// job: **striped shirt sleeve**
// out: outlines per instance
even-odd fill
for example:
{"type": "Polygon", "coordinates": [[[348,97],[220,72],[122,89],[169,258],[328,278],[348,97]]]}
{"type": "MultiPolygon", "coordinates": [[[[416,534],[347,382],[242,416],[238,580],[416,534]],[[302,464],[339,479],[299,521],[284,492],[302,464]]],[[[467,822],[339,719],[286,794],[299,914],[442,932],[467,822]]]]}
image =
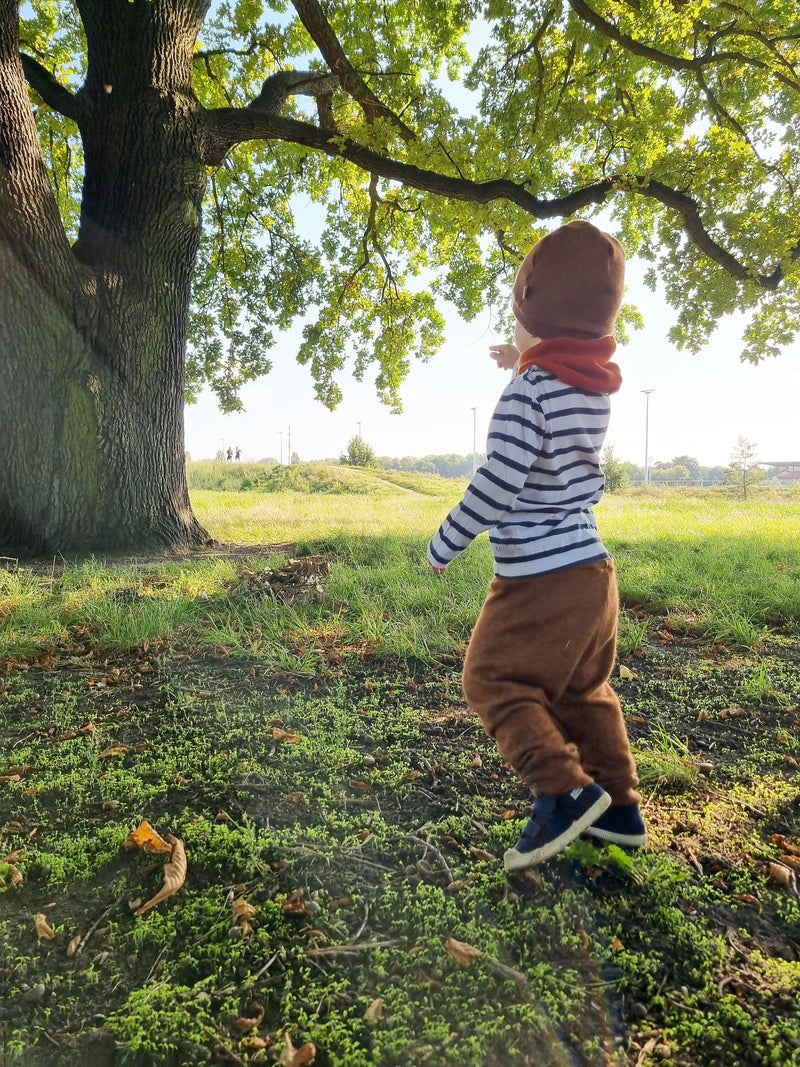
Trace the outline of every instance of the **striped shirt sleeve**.
{"type": "Polygon", "coordinates": [[[449,514],[428,545],[428,562],[437,569],[445,567],[481,533],[497,525],[511,512],[542,449],[546,430],[546,419],[534,387],[523,377],[516,377],[505,389],[492,416],[487,442],[487,459],[475,472],[460,503],[449,514]]]}

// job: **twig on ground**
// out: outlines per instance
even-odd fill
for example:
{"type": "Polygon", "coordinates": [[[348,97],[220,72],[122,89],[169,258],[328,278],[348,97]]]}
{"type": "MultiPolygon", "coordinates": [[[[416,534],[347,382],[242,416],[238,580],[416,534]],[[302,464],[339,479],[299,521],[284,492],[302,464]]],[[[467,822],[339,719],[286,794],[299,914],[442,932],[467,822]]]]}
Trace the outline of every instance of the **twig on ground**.
{"type": "Polygon", "coordinates": [[[101,924],[113,911],[117,907],[122,903],[125,895],[121,895],[110,905],[106,909],[95,921],[90,927],[75,950],[73,958],[77,958],[83,951],[88,940],[101,924]]]}
{"type": "Polygon", "coordinates": [[[438,860],[450,881],[454,881],[454,875],[442,853],[432,844],[428,841],[422,838],[412,834],[402,834],[403,838],[410,840],[426,849],[431,851],[438,860]]]}

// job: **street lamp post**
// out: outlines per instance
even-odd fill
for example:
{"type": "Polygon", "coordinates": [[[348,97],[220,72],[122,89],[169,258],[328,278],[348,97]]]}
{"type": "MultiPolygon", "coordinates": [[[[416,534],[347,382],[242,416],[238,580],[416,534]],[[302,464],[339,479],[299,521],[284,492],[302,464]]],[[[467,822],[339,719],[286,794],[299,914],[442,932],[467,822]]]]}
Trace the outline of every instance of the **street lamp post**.
{"type": "Polygon", "coordinates": [[[473,437],[472,460],[472,473],[474,476],[476,469],[476,407],[472,407],[471,410],[473,413],[473,437]]]}
{"type": "Polygon", "coordinates": [[[280,443],[280,465],[283,465],[283,431],[279,431],[280,443]]]}
{"type": "Polygon", "coordinates": [[[652,389],[645,389],[640,391],[646,396],[646,415],[645,438],[644,484],[649,484],[649,395],[656,390],[652,389]]]}

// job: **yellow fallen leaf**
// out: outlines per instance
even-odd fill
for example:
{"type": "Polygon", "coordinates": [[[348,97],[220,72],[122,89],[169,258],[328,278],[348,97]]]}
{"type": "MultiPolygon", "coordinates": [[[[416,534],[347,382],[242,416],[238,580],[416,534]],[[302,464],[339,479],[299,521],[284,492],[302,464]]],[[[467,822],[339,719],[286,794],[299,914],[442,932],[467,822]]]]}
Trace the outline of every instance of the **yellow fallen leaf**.
{"type": "Polygon", "coordinates": [[[142,849],[149,853],[173,853],[172,846],[156,832],[147,820],[143,820],[137,829],[128,834],[123,843],[125,848],[142,849]]]}
{"type": "Polygon", "coordinates": [[[76,955],[77,951],[80,946],[83,939],[82,935],[78,934],[69,941],[66,953],[68,958],[72,958],[76,955]]]}
{"type": "Polygon", "coordinates": [[[482,951],[467,943],[462,942],[453,938],[448,938],[445,946],[448,952],[455,961],[466,966],[471,965],[474,960],[483,957],[482,951]]]}
{"type": "Polygon", "coordinates": [[[34,921],[38,937],[42,939],[50,940],[55,938],[55,934],[44,913],[36,913],[34,921]]]}
{"type": "Polygon", "coordinates": [[[628,667],[623,664],[620,664],[619,669],[619,678],[628,680],[635,678],[635,674],[628,667]]]}
{"type": "Polygon", "coordinates": [[[474,752],[471,761],[467,764],[467,769],[478,769],[482,767],[483,763],[482,758],[478,752],[474,752]]]}
{"type": "Polygon", "coordinates": [[[183,841],[169,834],[166,839],[172,846],[172,855],[165,863],[163,869],[164,882],[161,890],[134,912],[135,916],[143,915],[153,907],[178,891],[184,883],[187,871],[187,860],[183,841]]]}

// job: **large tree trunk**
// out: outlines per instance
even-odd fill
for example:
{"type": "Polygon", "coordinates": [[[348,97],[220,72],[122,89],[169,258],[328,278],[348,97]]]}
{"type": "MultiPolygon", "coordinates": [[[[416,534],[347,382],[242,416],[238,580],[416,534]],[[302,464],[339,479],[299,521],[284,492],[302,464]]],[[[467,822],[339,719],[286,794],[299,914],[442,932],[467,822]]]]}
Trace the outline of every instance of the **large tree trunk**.
{"type": "Polygon", "coordinates": [[[7,554],[74,553],[186,548],[208,539],[191,512],[185,480],[183,426],[185,352],[190,284],[200,232],[200,208],[205,179],[199,142],[199,106],[191,90],[191,52],[204,5],[203,0],[156,0],[143,4],[119,0],[80,0],[90,53],[87,80],[78,97],[77,117],[85,153],[85,179],[79,240],[68,248],[45,172],[18,53],[16,18],[0,0],[0,545],[7,554]]]}

